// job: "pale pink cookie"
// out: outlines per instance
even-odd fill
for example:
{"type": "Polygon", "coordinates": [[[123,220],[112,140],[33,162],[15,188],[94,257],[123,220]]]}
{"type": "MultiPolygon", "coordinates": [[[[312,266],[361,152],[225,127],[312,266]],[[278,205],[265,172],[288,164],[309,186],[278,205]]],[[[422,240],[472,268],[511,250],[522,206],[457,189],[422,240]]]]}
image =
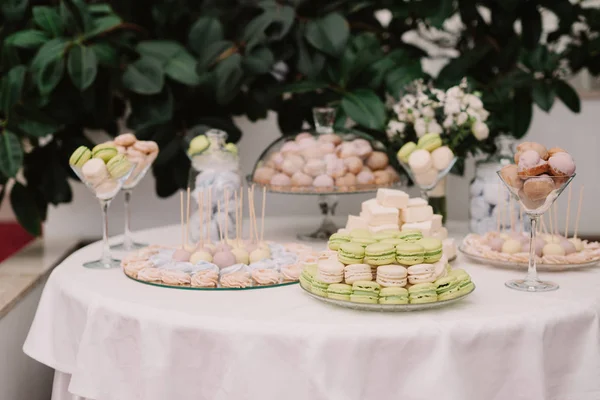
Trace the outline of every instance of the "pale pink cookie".
{"type": "Polygon", "coordinates": [[[291,186],[291,180],[287,175],[280,173],[278,173],[271,178],[270,184],[273,186],[291,186]]]}
{"type": "Polygon", "coordinates": [[[128,147],[134,144],[137,140],[137,139],[134,134],[130,133],[125,133],[120,135],[119,135],[114,138],[114,143],[117,147],[118,146],[128,147]]]}
{"type": "Polygon", "coordinates": [[[123,146],[117,145],[115,146],[119,154],[126,154],[127,152],[127,148],[123,146]]]}
{"type": "Polygon", "coordinates": [[[357,174],[361,171],[364,165],[362,160],[358,157],[357,156],[353,156],[344,159],[344,162],[349,172],[350,172],[356,175],[357,174]]]}
{"type": "Polygon", "coordinates": [[[253,177],[254,181],[262,184],[266,184],[270,183],[273,176],[277,173],[273,168],[267,167],[260,167],[255,170],[254,175],[253,177]]]}
{"type": "Polygon", "coordinates": [[[342,176],[346,174],[347,170],[344,160],[340,159],[337,159],[337,160],[329,162],[326,163],[326,173],[333,178],[337,178],[342,176]]]}
{"type": "Polygon", "coordinates": [[[389,163],[388,155],[383,152],[376,151],[371,154],[368,158],[366,162],[367,166],[373,170],[380,170],[386,168],[389,163]]]}
{"type": "Polygon", "coordinates": [[[303,158],[298,155],[290,154],[286,156],[281,168],[283,172],[290,176],[296,172],[301,171],[304,166],[304,162],[303,158]]]}
{"type": "Polygon", "coordinates": [[[326,173],[326,162],[321,159],[310,159],[305,164],[303,169],[304,173],[312,177],[315,177],[322,174],[326,173]]]}
{"type": "Polygon", "coordinates": [[[295,136],[295,141],[299,143],[301,141],[304,139],[310,138],[311,140],[313,137],[314,136],[310,133],[306,132],[303,132],[295,136]]]}
{"type": "Polygon", "coordinates": [[[146,155],[142,152],[138,150],[133,147],[129,147],[128,149],[127,147],[127,156],[130,161],[134,162],[138,162],[144,159],[146,155]]]}
{"type": "Polygon", "coordinates": [[[158,152],[159,148],[156,142],[152,141],[143,141],[139,140],[133,144],[133,148],[146,155],[154,152],[158,152]]]}
{"type": "Polygon", "coordinates": [[[373,173],[368,170],[363,170],[357,175],[356,180],[357,178],[357,183],[361,185],[373,184],[375,180],[373,173]]]}
{"type": "Polygon", "coordinates": [[[291,184],[294,186],[304,187],[312,185],[313,179],[312,177],[302,172],[296,172],[291,178],[291,184]]]}
{"type": "Polygon", "coordinates": [[[384,170],[378,170],[373,173],[374,179],[374,183],[377,185],[382,185],[380,186],[388,185],[392,183],[392,178],[388,172],[384,170]]]}
{"type": "Polygon", "coordinates": [[[327,175],[320,175],[315,178],[313,182],[313,186],[316,188],[330,188],[334,186],[334,183],[333,178],[327,175]]]}
{"type": "Polygon", "coordinates": [[[320,142],[333,144],[335,146],[339,145],[342,141],[342,139],[339,135],[331,133],[329,134],[323,134],[318,137],[318,141],[320,142]]]}
{"type": "Polygon", "coordinates": [[[340,158],[346,158],[354,156],[357,156],[357,151],[354,145],[350,142],[345,142],[340,144],[336,150],[337,154],[340,158]]]}
{"type": "Polygon", "coordinates": [[[365,139],[359,138],[357,139],[356,139],[351,142],[354,147],[356,151],[356,155],[361,158],[365,159],[370,156],[373,151],[373,149],[369,141],[365,139]]]}
{"type": "Polygon", "coordinates": [[[297,153],[299,150],[298,144],[292,141],[289,141],[284,143],[280,150],[281,153],[286,154],[293,153],[297,153]]]}

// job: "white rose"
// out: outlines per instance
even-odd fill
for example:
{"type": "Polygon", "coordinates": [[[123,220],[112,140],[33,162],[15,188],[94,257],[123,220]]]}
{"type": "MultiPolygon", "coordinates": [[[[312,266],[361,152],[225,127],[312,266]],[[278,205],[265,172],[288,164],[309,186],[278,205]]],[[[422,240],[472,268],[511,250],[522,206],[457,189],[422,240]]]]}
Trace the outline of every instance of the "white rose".
{"type": "Polygon", "coordinates": [[[460,126],[467,122],[468,118],[468,114],[465,112],[460,112],[456,118],[456,122],[458,126],[460,126]]]}
{"type": "Polygon", "coordinates": [[[405,128],[405,123],[393,120],[388,123],[387,130],[387,135],[390,139],[399,134],[403,133],[405,128]]]}
{"type": "Polygon", "coordinates": [[[435,115],[435,113],[432,107],[428,106],[421,109],[421,113],[423,117],[429,118],[433,118],[435,115]]]}
{"type": "Polygon", "coordinates": [[[453,126],[454,122],[453,117],[450,115],[446,117],[446,118],[443,122],[443,127],[446,128],[450,128],[453,126]]]}
{"type": "Polygon", "coordinates": [[[427,124],[425,120],[420,118],[415,120],[414,127],[417,137],[421,137],[427,133],[427,124]]]}
{"type": "Polygon", "coordinates": [[[473,124],[471,131],[476,138],[476,139],[480,141],[485,140],[489,135],[489,128],[484,122],[478,121],[473,124]]]}
{"type": "Polygon", "coordinates": [[[486,121],[489,116],[489,112],[483,108],[478,110],[477,111],[480,117],[481,121],[486,121]]]}
{"type": "Polygon", "coordinates": [[[460,103],[456,99],[450,98],[448,98],[446,103],[444,107],[444,114],[446,115],[450,115],[459,113],[461,111],[460,107],[460,103]]]}
{"type": "Polygon", "coordinates": [[[469,107],[475,110],[478,110],[483,108],[483,104],[481,100],[477,96],[470,94],[466,94],[463,98],[463,103],[469,107]]]}
{"type": "Polygon", "coordinates": [[[463,91],[460,87],[456,86],[449,88],[446,92],[446,96],[448,97],[461,99],[464,95],[464,93],[463,91]]]}
{"type": "Polygon", "coordinates": [[[441,134],[443,131],[442,127],[435,121],[433,121],[429,123],[427,127],[427,133],[434,133],[441,134]]]}

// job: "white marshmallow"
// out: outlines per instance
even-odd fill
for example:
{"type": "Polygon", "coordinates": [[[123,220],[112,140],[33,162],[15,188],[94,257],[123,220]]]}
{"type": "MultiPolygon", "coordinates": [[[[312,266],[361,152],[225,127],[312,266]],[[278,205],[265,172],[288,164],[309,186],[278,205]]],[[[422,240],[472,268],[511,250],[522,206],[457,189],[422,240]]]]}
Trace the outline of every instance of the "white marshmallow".
{"type": "Polygon", "coordinates": [[[431,220],[422,222],[407,223],[403,224],[401,228],[403,230],[414,229],[418,230],[422,232],[422,235],[427,237],[431,236],[431,220]]]}
{"type": "Polygon", "coordinates": [[[383,224],[385,225],[375,226],[369,226],[369,228],[368,228],[371,233],[375,233],[386,230],[400,231],[399,225],[397,224],[383,224]]]}
{"type": "Polygon", "coordinates": [[[346,229],[352,231],[350,230],[357,229],[367,229],[368,225],[367,220],[361,217],[352,215],[349,215],[347,220],[346,229]]]}
{"type": "Polygon", "coordinates": [[[414,174],[414,177],[417,184],[424,186],[430,186],[434,184],[438,178],[438,172],[436,169],[432,168],[423,172],[417,173],[414,174]]]}
{"type": "Polygon", "coordinates": [[[371,226],[380,226],[386,224],[398,224],[399,214],[399,210],[395,208],[389,207],[378,206],[376,207],[372,207],[368,214],[369,218],[368,223],[371,226]]]}
{"type": "Polygon", "coordinates": [[[377,191],[376,199],[381,206],[390,207],[401,209],[408,207],[409,196],[404,192],[400,190],[388,189],[382,188],[377,191]]]}
{"type": "Polygon", "coordinates": [[[434,214],[431,219],[432,225],[431,229],[433,233],[434,232],[435,232],[442,228],[442,219],[443,219],[442,215],[438,214],[434,214]]]}
{"type": "Polygon", "coordinates": [[[433,230],[431,233],[432,237],[435,238],[442,240],[446,239],[448,236],[448,232],[446,228],[444,227],[442,227],[437,230],[433,230]]]}
{"type": "Polygon", "coordinates": [[[407,205],[409,207],[417,207],[424,206],[428,205],[428,202],[422,198],[418,197],[416,198],[410,198],[407,205]]]}
{"type": "Polygon", "coordinates": [[[380,206],[376,198],[373,199],[370,199],[361,203],[361,212],[367,214],[369,213],[372,207],[380,206]]]}
{"type": "Polygon", "coordinates": [[[443,249],[443,255],[447,257],[450,260],[456,257],[457,251],[455,241],[453,238],[447,238],[442,241],[443,249]]]}
{"type": "Polygon", "coordinates": [[[433,215],[433,208],[428,205],[427,206],[417,207],[412,207],[400,210],[402,211],[401,217],[402,221],[406,223],[419,222],[427,221],[432,219],[433,215]]]}

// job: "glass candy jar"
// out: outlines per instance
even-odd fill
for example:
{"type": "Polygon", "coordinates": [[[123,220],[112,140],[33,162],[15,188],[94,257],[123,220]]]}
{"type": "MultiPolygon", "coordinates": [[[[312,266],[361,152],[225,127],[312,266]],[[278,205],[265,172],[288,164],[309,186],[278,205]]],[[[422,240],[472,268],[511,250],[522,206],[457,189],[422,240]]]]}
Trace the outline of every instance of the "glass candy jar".
{"type": "Polygon", "coordinates": [[[499,180],[496,172],[506,165],[514,163],[514,151],[516,139],[507,135],[499,135],[495,141],[497,151],[484,159],[476,162],[475,175],[470,184],[470,201],[469,211],[470,231],[479,234],[483,234],[490,231],[509,230],[518,226],[521,222],[521,215],[518,202],[512,201],[506,188],[499,180]]]}
{"type": "MultiPolygon", "coordinates": [[[[227,134],[220,130],[212,129],[205,132],[208,146],[204,150],[194,153],[191,146],[187,153],[191,161],[191,165],[188,179],[188,186],[190,190],[190,198],[189,237],[188,242],[196,243],[200,238],[202,228],[202,238],[206,240],[210,232],[210,241],[217,242],[221,236],[225,238],[235,238],[236,230],[236,199],[240,196],[242,184],[239,158],[235,146],[226,145],[227,134]],[[203,212],[199,211],[202,203],[203,212]]],[[[191,140],[199,136],[191,132],[186,138],[190,144],[191,140]]]]}

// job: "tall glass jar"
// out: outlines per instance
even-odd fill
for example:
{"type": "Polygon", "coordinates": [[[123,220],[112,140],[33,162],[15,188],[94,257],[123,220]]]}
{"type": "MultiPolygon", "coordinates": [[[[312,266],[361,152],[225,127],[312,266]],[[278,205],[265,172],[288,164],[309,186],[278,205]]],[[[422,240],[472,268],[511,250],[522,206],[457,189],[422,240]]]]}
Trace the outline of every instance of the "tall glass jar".
{"type": "Polygon", "coordinates": [[[506,165],[513,163],[516,139],[507,135],[499,135],[495,141],[497,151],[484,159],[476,162],[475,176],[470,185],[470,205],[469,209],[470,231],[474,233],[481,234],[491,231],[514,229],[521,224],[521,215],[518,202],[511,200],[508,191],[498,178],[496,172],[506,165]]]}
{"type": "Polygon", "coordinates": [[[191,162],[188,185],[190,189],[190,201],[191,213],[189,223],[189,240],[196,243],[200,237],[200,230],[203,229],[203,238],[208,239],[209,230],[212,242],[218,241],[221,235],[225,238],[234,238],[236,231],[236,222],[235,218],[236,208],[235,198],[240,195],[242,187],[239,158],[237,152],[231,147],[226,145],[227,134],[223,131],[212,129],[205,132],[209,145],[206,150],[194,155],[190,155],[191,162]],[[204,211],[200,214],[200,202],[202,202],[204,211]],[[207,224],[210,219],[210,228],[207,224]]]}

